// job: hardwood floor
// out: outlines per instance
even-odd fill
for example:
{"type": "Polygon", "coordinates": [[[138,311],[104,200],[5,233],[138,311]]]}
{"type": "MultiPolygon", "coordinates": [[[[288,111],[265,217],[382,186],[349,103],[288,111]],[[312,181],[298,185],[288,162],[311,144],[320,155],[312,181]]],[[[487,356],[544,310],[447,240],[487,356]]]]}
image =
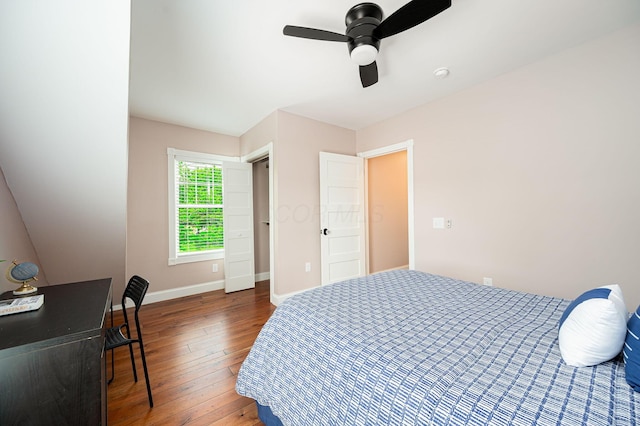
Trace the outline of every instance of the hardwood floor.
{"type": "MultiPolygon", "coordinates": [[[[134,352],[138,373],[138,382],[134,383],[128,348],[124,347],[115,350],[115,379],[108,387],[108,424],[113,425],[260,425],[254,401],[235,393],[236,374],[260,330],[275,308],[269,301],[269,281],[256,283],[256,289],[227,294],[223,290],[145,305],[140,308],[140,318],[154,403],[154,408],[149,407],[139,348],[134,344],[134,352]]],[[[114,312],[114,324],[123,322],[122,312],[114,312]]],[[[107,354],[107,377],[111,375],[111,355],[107,354]]]]}

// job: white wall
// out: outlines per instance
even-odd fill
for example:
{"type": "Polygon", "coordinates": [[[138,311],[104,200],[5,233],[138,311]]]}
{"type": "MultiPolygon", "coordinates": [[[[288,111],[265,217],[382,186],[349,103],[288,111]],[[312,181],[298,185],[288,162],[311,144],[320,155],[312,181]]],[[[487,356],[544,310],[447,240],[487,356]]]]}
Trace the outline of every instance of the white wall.
{"type": "Polygon", "coordinates": [[[125,265],[128,92],[130,1],[85,0],[6,0],[0,4],[0,165],[48,279],[53,283],[108,277],[113,277],[116,288],[124,285],[125,265]]]}
{"type": "Polygon", "coordinates": [[[420,107],[357,133],[357,151],[364,151],[410,139],[415,141],[415,169],[416,265],[418,269],[478,282],[490,276],[497,286],[573,299],[583,291],[596,286],[614,283],[621,284],[630,311],[640,303],[640,191],[638,187],[640,180],[640,119],[640,24],[571,49],[446,98],[420,107]],[[433,230],[432,217],[452,218],[453,229],[433,230]]]}
{"type": "MultiPolygon", "coordinates": [[[[0,170],[0,217],[2,220],[0,223],[0,260],[4,260],[5,262],[0,263],[0,293],[11,290],[15,290],[19,285],[9,281],[6,277],[5,271],[11,266],[10,262],[14,260],[18,262],[30,262],[40,266],[39,259],[34,249],[29,236],[16,205],[12,195],[7,185],[1,169],[0,170]]],[[[32,285],[39,287],[47,285],[47,280],[43,270],[40,271],[37,277],[38,281],[32,285]]]]}

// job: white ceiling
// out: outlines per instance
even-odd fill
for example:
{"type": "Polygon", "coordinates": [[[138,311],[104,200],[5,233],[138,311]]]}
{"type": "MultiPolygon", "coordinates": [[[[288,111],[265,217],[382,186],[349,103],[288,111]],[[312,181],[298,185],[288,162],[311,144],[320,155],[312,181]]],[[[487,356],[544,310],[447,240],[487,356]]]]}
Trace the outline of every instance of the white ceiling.
{"type": "MultiPolygon", "coordinates": [[[[132,115],[236,136],[241,135],[272,112],[279,109],[356,130],[425,103],[452,93],[628,25],[640,19],[640,2],[636,0],[453,0],[452,7],[417,27],[382,41],[378,58],[379,82],[365,90],[361,87],[357,66],[350,62],[346,44],[288,37],[281,34],[285,24],[317,28],[345,33],[344,16],[356,0],[270,0],[181,0],[132,0],[130,111],[132,115]],[[448,67],[452,74],[446,79],[436,79],[432,73],[438,67],[448,67]]],[[[386,17],[405,4],[407,0],[378,0],[386,17]]]]}

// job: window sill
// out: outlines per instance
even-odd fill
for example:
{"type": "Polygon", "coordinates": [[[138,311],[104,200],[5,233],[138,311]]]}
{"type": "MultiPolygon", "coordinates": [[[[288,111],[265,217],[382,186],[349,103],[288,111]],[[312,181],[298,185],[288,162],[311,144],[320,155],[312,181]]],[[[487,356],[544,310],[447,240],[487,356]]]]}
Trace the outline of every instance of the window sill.
{"type": "Polygon", "coordinates": [[[206,253],[186,255],[181,256],[174,258],[168,258],[168,264],[170,266],[180,264],[197,262],[213,260],[222,259],[224,258],[224,249],[219,251],[206,253]]]}

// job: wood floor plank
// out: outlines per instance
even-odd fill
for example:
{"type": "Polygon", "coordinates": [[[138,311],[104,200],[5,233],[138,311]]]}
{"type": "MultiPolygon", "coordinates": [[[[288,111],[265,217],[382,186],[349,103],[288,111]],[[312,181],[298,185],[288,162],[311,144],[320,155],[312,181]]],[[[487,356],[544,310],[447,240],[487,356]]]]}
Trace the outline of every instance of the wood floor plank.
{"type": "MultiPolygon", "coordinates": [[[[112,426],[151,425],[218,425],[247,426],[260,425],[254,401],[235,393],[236,376],[258,333],[276,307],[269,303],[269,281],[256,283],[256,288],[226,295],[223,290],[145,305],[140,310],[141,327],[154,401],[154,408],[149,407],[140,353],[136,345],[134,351],[138,374],[138,383],[134,382],[129,353],[126,348],[117,348],[114,355],[116,378],[108,387],[108,422],[112,426]]],[[[114,324],[124,321],[120,310],[114,313],[114,324]]],[[[111,355],[107,354],[107,376],[111,375],[111,355]]],[[[128,311],[131,320],[134,312],[128,311]]]]}
{"type": "Polygon", "coordinates": [[[258,419],[257,407],[254,401],[247,399],[248,404],[237,411],[221,419],[211,418],[204,416],[200,419],[193,426],[199,425],[224,426],[247,426],[262,425],[262,422],[258,419]]]}

